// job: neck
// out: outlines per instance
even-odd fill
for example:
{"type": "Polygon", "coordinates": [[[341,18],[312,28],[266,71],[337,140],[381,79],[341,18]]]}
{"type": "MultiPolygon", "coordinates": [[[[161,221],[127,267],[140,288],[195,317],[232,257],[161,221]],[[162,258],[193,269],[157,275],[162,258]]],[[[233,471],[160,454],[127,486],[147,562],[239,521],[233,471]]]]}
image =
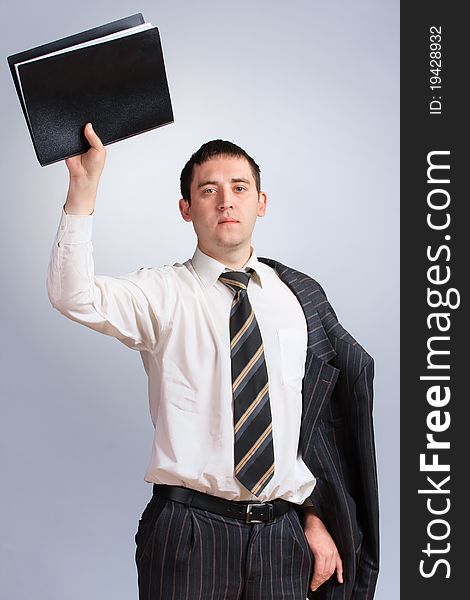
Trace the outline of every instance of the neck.
{"type": "Polygon", "coordinates": [[[251,243],[244,247],[232,248],[222,248],[220,251],[206,248],[198,242],[199,249],[205,254],[223,264],[230,269],[237,270],[241,269],[249,259],[251,255],[251,243]]]}

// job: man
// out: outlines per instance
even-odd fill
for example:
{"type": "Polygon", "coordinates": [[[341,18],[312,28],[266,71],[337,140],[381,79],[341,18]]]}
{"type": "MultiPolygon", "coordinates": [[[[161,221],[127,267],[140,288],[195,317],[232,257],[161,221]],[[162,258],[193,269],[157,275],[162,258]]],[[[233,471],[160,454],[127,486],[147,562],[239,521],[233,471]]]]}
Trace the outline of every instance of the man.
{"type": "Polygon", "coordinates": [[[339,324],[320,286],[311,278],[269,259],[258,259],[251,238],[257,218],[265,215],[268,196],[260,189],[259,167],[243,149],[218,139],[201,146],[181,172],[180,212],[184,220],[193,224],[198,244],[191,261],[155,269],[142,269],[121,277],[94,277],[90,238],[98,184],[107,152],[89,123],[84,131],[91,147],[87,153],[66,160],[71,182],[49,267],[48,292],[52,305],[69,318],[114,337],[140,352],[149,380],[150,411],[156,434],[145,479],[153,484],[153,496],[141,517],[135,540],[140,600],[179,599],[247,600],[315,598],[369,600],[373,597],[378,568],[377,486],[372,421],[373,360],[339,324]]]}

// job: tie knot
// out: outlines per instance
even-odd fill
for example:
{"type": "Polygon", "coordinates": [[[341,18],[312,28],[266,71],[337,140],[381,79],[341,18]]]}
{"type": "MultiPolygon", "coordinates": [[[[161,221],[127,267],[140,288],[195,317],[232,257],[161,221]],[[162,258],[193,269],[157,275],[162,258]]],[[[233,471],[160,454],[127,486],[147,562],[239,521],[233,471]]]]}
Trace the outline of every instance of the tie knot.
{"type": "Polygon", "coordinates": [[[232,289],[234,292],[238,292],[240,290],[246,290],[253,270],[249,268],[249,272],[235,271],[230,271],[222,273],[219,278],[222,282],[232,289]]]}

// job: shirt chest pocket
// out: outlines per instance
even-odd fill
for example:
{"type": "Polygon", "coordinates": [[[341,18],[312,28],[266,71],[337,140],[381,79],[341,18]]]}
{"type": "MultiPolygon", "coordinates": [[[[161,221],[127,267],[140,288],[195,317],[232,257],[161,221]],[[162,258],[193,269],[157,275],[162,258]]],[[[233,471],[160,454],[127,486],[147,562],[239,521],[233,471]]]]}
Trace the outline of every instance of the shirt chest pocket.
{"type": "Polygon", "coordinates": [[[306,332],[298,329],[290,328],[277,328],[277,336],[279,345],[279,349],[281,368],[281,376],[282,384],[290,387],[296,391],[300,392],[305,369],[306,351],[307,342],[306,337],[306,332]]]}

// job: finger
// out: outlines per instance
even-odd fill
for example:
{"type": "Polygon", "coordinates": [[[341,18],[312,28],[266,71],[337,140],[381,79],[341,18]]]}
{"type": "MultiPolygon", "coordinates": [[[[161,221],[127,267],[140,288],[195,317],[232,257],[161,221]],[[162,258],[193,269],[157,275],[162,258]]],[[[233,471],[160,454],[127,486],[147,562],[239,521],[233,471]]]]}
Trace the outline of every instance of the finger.
{"type": "Polygon", "coordinates": [[[325,575],[325,559],[317,560],[315,562],[314,572],[310,584],[312,591],[314,591],[326,580],[325,575]]]}
{"type": "Polygon", "coordinates": [[[335,554],[332,554],[327,560],[325,566],[324,579],[326,580],[330,578],[333,574],[335,572],[336,564],[336,558],[335,554]]]}
{"type": "Polygon", "coordinates": [[[336,562],[336,566],[337,580],[339,583],[343,583],[343,570],[342,561],[339,555],[340,554],[338,554],[336,562]]]}
{"type": "Polygon", "coordinates": [[[326,560],[325,565],[325,567],[323,575],[323,580],[325,581],[329,579],[334,573],[336,568],[336,553],[332,553],[330,557],[326,560]]]}
{"type": "Polygon", "coordinates": [[[315,566],[313,575],[310,583],[310,587],[312,591],[315,591],[317,588],[321,583],[321,579],[317,563],[315,563],[315,566]]]}
{"type": "Polygon", "coordinates": [[[78,168],[80,167],[81,163],[81,157],[80,155],[78,156],[74,156],[66,158],[65,161],[67,168],[71,173],[75,173],[78,168]]]}
{"type": "Polygon", "coordinates": [[[66,162],[67,167],[71,167],[72,166],[76,163],[77,163],[77,157],[75,156],[71,157],[69,157],[65,159],[65,164],[66,162]]]}
{"type": "Polygon", "coordinates": [[[329,578],[317,578],[319,579],[312,580],[310,584],[311,591],[315,591],[329,578]]]}
{"type": "Polygon", "coordinates": [[[313,576],[310,584],[312,591],[314,591],[331,577],[335,571],[337,567],[337,560],[339,560],[340,567],[341,571],[341,583],[342,581],[342,565],[341,560],[336,553],[329,558],[323,558],[321,562],[317,561],[313,576]]]}
{"type": "Polygon", "coordinates": [[[87,139],[90,144],[94,149],[98,150],[102,150],[104,147],[99,137],[94,130],[91,123],[86,124],[84,132],[87,139]]]}

